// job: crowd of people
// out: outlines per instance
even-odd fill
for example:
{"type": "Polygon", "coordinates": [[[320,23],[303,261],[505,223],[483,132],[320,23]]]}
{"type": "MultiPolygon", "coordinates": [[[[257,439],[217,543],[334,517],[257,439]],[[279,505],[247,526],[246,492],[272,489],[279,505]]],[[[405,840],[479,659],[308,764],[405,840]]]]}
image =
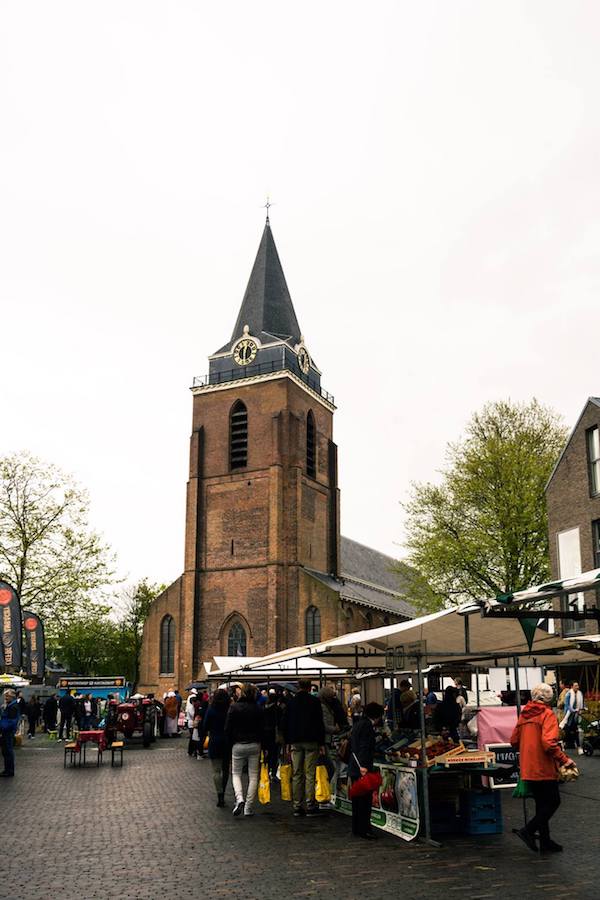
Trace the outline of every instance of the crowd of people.
{"type": "MultiPolygon", "coordinates": [[[[299,680],[296,693],[279,687],[259,690],[254,684],[234,685],[230,690],[218,689],[212,694],[192,688],[185,704],[178,690],[167,691],[163,699],[163,736],[178,736],[187,727],[189,758],[210,760],[218,808],[225,808],[225,791],[231,777],[235,800],[232,812],[235,817],[254,815],[261,755],[272,783],[277,780],[281,765],[290,764],[293,816],[316,817],[321,812],[314,788],[318,763],[326,767],[333,794],[342,766],[346,767],[350,784],[373,772],[377,737],[396,727],[417,728],[422,711],[431,729],[457,741],[468,695],[460,679],[445,688],[442,697],[430,690],[419,698],[406,678],[389,694],[385,707],[373,702],[363,705],[360,692],[353,692],[345,705],[331,684],[320,689],[307,680],[299,680]]],[[[549,821],[559,805],[558,768],[575,766],[559,745],[560,730],[581,755],[580,724],[585,701],[578,684],[561,682],[558,698],[549,684],[536,685],[519,718],[510,742],[520,750],[521,779],[529,784],[536,808],[535,817],[515,833],[531,848],[554,852],[563,848],[549,837],[549,821]]],[[[14,777],[14,739],[21,722],[27,723],[27,737],[33,740],[40,725],[47,732],[55,732],[59,721],[59,740],[70,737],[74,720],[80,731],[97,726],[108,702],[89,695],[50,695],[43,704],[34,694],[26,701],[17,691],[6,689],[0,719],[0,735],[5,766],[1,777],[14,777]]],[[[371,840],[375,837],[370,826],[372,792],[350,793],[352,801],[352,832],[358,837],[371,840]]]]}
{"type": "MultiPolygon", "coordinates": [[[[382,724],[385,709],[377,703],[363,706],[360,694],[353,694],[347,707],[341,702],[334,687],[329,684],[320,689],[307,680],[300,680],[296,693],[280,688],[258,689],[252,684],[234,685],[230,692],[221,687],[212,695],[192,689],[185,706],[185,722],[189,733],[188,754],[193,759],[210,759],[218,807],[225,808],[225,791],[231,777],[235,800],[232,811],[234,816],[253,817],[257,795],[261,755],[264,760],[271,782],[277,781],[280,765],[290,763],[292,770],[292,810],[295,817],[317,817],[323,804],[317,803],[315,786],[317,763],[326,767],[332,788],[345,758],[349,765],[349,776],[359,778],[373,768],[375,742],[373,726],[382,724]]],[[[359,798],[353,818],[353,834],[371,840],[370,809],[365,798],[359,798]]]]}

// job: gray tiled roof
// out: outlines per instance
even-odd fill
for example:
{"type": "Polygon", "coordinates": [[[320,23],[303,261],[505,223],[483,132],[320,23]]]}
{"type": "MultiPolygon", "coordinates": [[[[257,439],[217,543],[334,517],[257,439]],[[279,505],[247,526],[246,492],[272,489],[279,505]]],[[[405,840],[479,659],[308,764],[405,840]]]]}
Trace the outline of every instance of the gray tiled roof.
{"type": "Polygon", "coordinates": [[[410,581],[412,572],[409,567],[374,549],[342,536],[341,541],[341,576],[338,580],[332,576],[306,569],[309,575],[336,592],[344,599],[372,608],[408,618],[415,617],[415,610],[402,596],[410,581]],[[400,571],[394,571],[394,567],[399,567],[400,571]]]}
{"type": "Polygon", "coordinates": [[[250,334],[259,338],[262,343],[271,343],[274,338],[286,340],[293,346],[300,342],[301,333],[270,226],[267,220],[230,343],[216,352],[226,352],[243,333],[244,326],[248,325],[250,334]]]}

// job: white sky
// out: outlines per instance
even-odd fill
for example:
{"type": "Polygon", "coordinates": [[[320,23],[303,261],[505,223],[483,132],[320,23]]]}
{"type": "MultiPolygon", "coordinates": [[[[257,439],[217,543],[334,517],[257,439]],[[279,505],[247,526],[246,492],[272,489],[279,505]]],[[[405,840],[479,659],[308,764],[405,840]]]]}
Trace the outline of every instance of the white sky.
{"type": "Polygon", "coordinates": [[[335,438],[339,444],[343,534],[398,556],[403,533],[402,502],[411,480],[431,480],[442,463],[446,441],[458,439],[470,415],[489,399],[539,397],[573,424],[588,395],[598,393],[597,354],[600,223],[599,44],[600,7],[594,2],[302,2],[63,2],[0,4],[0,298],[2,339],[0,453],[25,448],[71,472],[91,491],[93,524],[116,550],[121,574],[169,582],[181,573],[192,376],[207,372],[207,356],[229,339],[261,235],[266,193],[274,203],[270,219],[300,324],[327,388],[336,398],[335,438]]]}

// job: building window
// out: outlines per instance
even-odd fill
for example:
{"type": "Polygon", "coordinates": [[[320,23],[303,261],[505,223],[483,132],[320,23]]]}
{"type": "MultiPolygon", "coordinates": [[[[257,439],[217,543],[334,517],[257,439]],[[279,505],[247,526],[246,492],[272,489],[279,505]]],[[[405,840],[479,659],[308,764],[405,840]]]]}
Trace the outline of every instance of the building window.
{"type": "Polygon", "coordinates": [[[587,440],[587,447],[590,487],[591,494],[595,495],[600,493],[600,432],[597,426],[587,430],[586,434],[587,440]]]}
{"type": "Polygon", "coordinates": [[[175,624],[172,616],[168,615],[163,618],[161,623],[160,638],[160,674],[174,674],[175,667],[174,663],[175,655],[175,624]]]}
{"type": "Polygon", "coordinates": [[[243,402],[237,401],[231,410],[230,419],[230,469],[242,468],[247,466],[248,444],[248,421],[247,408],[243,402]]]}
{"type": "Polygon", "coordinates": [[[368,611],[365,616],[366,621],[369,629],[373,627],[373,619],[372,612],[368,611]]]}
{"type": "Polygon", "coordinates": [[[312,411],[308,411],[307,419],[306,459],[306,467],[307,475],[315,480],[316,477],[316,433],[314,416],[312,411]]]}
{"type": "Polygon", "coordinates": [[[306,610],[305,623],[306,644],[311,644],[319,642],[321,639],[321,621],[319,609],[314,606],[311,606],[306,610]]]}
{"type": "Polygon", "coordinates": [[[592,522],[592,538],[593,560],[593,568],[600,568],[600,519],[599,519],[592,522]]]}
{"type": "Polygon", "coordinates": [[[236,622],[232,626],[229,632],[228,639],[228,656],[233,657],[245,657],[247,654],[247,642],[246,633],[243,627],[240,623],[236,622]]]}

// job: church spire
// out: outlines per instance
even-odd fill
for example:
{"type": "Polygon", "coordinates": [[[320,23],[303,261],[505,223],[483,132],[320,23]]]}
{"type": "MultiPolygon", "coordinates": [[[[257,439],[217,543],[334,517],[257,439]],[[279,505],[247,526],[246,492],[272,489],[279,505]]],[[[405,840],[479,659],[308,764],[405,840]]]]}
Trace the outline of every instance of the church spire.
{"type": "Polygon", "coordinates": [[[267,344],[271,338],[286,340],[293,346],[300,343],[301,333],[283,271],[270,225],[267,207],[267,217],[261,240],[231,339],[232,344],[243,335],[245,325],[249,326],[249,332],[267,344]]]}

